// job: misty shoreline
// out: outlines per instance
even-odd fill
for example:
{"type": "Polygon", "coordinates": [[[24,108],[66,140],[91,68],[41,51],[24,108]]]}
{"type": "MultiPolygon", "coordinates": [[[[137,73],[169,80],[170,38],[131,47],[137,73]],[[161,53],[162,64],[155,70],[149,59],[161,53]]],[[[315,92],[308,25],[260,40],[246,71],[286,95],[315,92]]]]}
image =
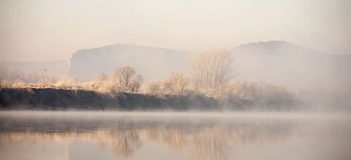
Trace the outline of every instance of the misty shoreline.
{"type": "Polygon", "coordinates": [[[283,111],[279,112],[275,111],[189,111],[185,112],[181,111],[169,111],[165,110],[151,111],[140,111],[136,110],[132,111],[123,111],[89,110],[68,110],[64,111],[42,110],[0,110],[0,117],[32,117],[43,118],[47,117],[49,118],[53,118],[52,116],[60,117],[63,116],[68,116],[71,118],[75,117],[80,118],[80,117],[101,118],[105,119],[112,118],[121,117],[119,118],[127,117],[150,118],[166,118],[164,119],[175,118],[187,117],[198,118],[239,118],[258,119],[262,118],[267,119],[267,118],[272,119],[338,119],[342,118],[351,120],[349,113],[345,112],[336,112],[314,111],[283,111]]]}
{"type": "Polygon", "coordinates": [[[105,110],[128,111],[154,111],[158,110],[179,111],[257,111],[291,111],[298,110],[299,101],[295,99],[288,102],[280,99],[272,99],[266,102],[254,101],[250,101],[239,99],[232,99],[225,101],[218,100],[204,95],[192,93],[181,95],[165,95],[161,96],[136,93],[121,92],[115,95],[111,95],[88,90],[76,89],[37,88],[1,88],[0,95],[0,110],[54,110],[58,111],[75,110],[105,110]]]}

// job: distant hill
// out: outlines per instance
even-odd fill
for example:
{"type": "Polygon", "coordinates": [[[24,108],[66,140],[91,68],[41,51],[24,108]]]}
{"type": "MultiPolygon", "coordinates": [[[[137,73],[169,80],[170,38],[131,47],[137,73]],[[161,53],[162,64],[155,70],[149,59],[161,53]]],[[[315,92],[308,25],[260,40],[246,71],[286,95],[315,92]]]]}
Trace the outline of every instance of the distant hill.
{"type": "MultiPolygon", "coordinates": [[[[309,89],[329,86],[338,87],[351,87],[351,56],[347,55],[333,55],[327,54],[284,41],[270,41],[266,42],[250,43],[238,46],[230,50],[236,69],[237,80],[261,81],[289,86],[309,89]]],[[[102,73],[109,74],[117,67],[128,65],[135,67],[138,73],[142,74],[145,80],[158,79],[162,79],[168,76],[172,73],[186,71],[187,67],[187,60],[190,54],[184,51],[150,47],[120,44],[116,44],[99,48],[79,50],[73,54],[70,60],[69,71],[70,76],[82,80],[94,79],[102,73]]]]}
{"type": "Polygon", "coordinates": [[[125,65],[129,65],[135,68],[138,73],[142,75],[145,80],[158,79],[162,79],[167,77],[172,73],[184,71],[186,67],[186,61],[187,53],[183,51],[176,50],[142,46],[121,44],[115,44],[98,48],[78,50],[77,52],[73,54],[70,60],[69,71],[69,75],[80,80],[86,80],[95,79],[99,75],[103,73],[108,74],[112,73],[115,68],[120,67],[125,65]]]}
{"type": "Polygon", "coordinates": [[[290,43],[282,41],[270,41],[268,42],[248,43],[232,49],[231,53],[234,59],[237,75],[237,79],[255,81],[262,81],[294,87],[305,88],[336,87],[351,87],[351,56],[347,55],[330,55],[306,48],[290,43]]]}
{"type": "MultiPolygon", "coordinates": [[[[236,69],[236,80],[261,81],[288,86],[308,89],[332,87],[334,88],[351,89],[351,55],[333,55],[327,54],[284,41],[269,41],[267,42],[250,43],[241,45],[230,50],[236,69]]],[[[187,60],[191,53],[183,51],[177,50],[143,46],[120,44],[116,44],[97,48],[77,50],[72,56],[69,63],[65,61],[25,62],[4,62],[0,63],[0,76],[10,73],[22,73],[30,77],[42,76],[46,69],[48,75],[61,78],[68,75],[72,78],[82,81],[95,79],[99,75],[103,73],[110,74],[115,68],[126,65],[132,66],[144,77],[145,81],[156,79],[163,79],[176,72],[185,72],[188,67],[187,60]]]]}

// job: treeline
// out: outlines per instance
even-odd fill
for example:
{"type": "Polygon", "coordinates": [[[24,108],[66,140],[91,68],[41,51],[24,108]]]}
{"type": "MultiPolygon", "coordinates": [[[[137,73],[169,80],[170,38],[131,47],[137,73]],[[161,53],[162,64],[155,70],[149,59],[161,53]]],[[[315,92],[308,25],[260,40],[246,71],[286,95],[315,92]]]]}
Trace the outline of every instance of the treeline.
{"type": "MultiPolygon", "coordinates": [[[[260,107],[287,108],[297,105],[299,101],[295,93],[283,86],[276,86],[264,83],[252,82],[241,82],[235,80],[235,70],[229,52],[225,51],[212,52],[199,54],[190,59],[190,67],[187,73],[174,73],[164,80],[155,80],[144,83],[141,75],[131,66],[125,66],[117,68],[113,71],[111,75],[102,74],[96,80],[78,83],[78,80],[67,79],[59,80],[55,82],[51,81],[45,76],[37,83],[29,83],[22,79],[18,79],[14,81],[10,81],[3,78],[1,80],[1,88],[28,88],[36,90],[47,88],[45,91],[52,95],[52,92],[64,93],[77,92],[96,94],[91,97],[84,97],[91,100],[97,97],[103,99],[95,99],[99,106],[110,106],[116,103],[115,99],[120,99],[122,95],[134,95],[131,97],[138,97],[142,100],[134,99],[130,99],[118,101],[118,107],[122,101],[144,108],[150,104],[156,106],[177,106],[181,108],[189,108],[191,105],[200,104],[205,107],[211,105],[228,109],[239,108],[243,109],[260,107]],[[140,102],[140,104],[134,104],[134,102],[140,102]]],[[[77,105],[92,105],[94,104],[80,104],[81,101],[90,101],[78,96],[77,105]]],[[[72,101],[66,103],[57,103],[63,105],[75,105],[72,101]]],[[[74,96],[72,96],[71,100],[74,100],[74,96]]],[[[2,104],[6,106],[6,101],[2,104]]],[[[45,103],[39,102],[40,105],[45,103]]],[[[126,106],[131,107],[131,105],[126,106]]]]}
{"type": "Polygon", "coordinates": [[[222,101],[200,94],[189,93],[182,95],[171,95],[159,96],[144,94],[121,92],[113,96],[92,91],[84,90],[80,90],[44,88],[34,88],[30,89],[20,88],[2,88],[0,91],[0,109],[7,110],[21,109],[48,110],[69,110],[73,109],[82,110],[173,110],[177,111],[188,110],[205,110],[209,111],[214,110],[257,110],[291,110],[295,109],[292,104],[287,105],[286,101],[292,101],[288,99],[281,99],[281,101],[277,101],[273,99],[262,99],[260,106],[254,106],[259,101],[251,99],[242,99],[237,97],[228,101],[222,101]]]}
{"type": "Polygon", "coordinates": [[[215,110],[219,109],[220,104],[214,99],[201,95],[187,95],[163,96],[163,97],[144,94],[130,93],[121,92],[113,96],[92,91],[84,90],[80,90],[44,88],[34,88],[30,89],[18,88],[2,88],[0,91],[0,108],[5,110],[20,109],[58,110],[80,109],[87,110],[158,110],[162,109],[175,110],[215,110]]]}

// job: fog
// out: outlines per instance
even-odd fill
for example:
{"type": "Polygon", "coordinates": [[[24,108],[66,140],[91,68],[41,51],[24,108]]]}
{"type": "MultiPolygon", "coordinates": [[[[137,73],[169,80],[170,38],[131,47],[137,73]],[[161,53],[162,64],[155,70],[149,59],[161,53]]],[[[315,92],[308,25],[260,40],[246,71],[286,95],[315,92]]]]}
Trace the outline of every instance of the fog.
{"type": "Polygon", "coordinates": [[[53,1],[37,0],[33,2],[26,2],[5,0],[0,2],[0,39],[0,61],[28,61],[67,60],[75,50],[86,48],[93,48],[116,43],[123,43],[191,51],[224,48],[229,49],[236,46],[250,42],[274,40],[283,40],[332,54],[350,54],[351,50],[349,44],[350,40],[350,2],[346,0],[322,1],[317,0],[297,1],[293,0],[283,1],[271,0],[262,2],[257,0],[243,1],[203,1],[195,0],[190,2],[153,0],[145,2],[139,1],[100,1],[92,0],[88,2],[84,1],[53,1]]]}
{"type": "Polygon", "coordinates": [[[157,118],[155,119],[164,118],[176,118],[193,118],[214,119],[233,120],[242,118],[249,119],[281,119],[304,120],[344,120],[349,121],[351,118],[348,113],[342,112],[329,112],[331,113],[310,111],[308,112],[304,111],[296,112],[276,112],[272,111],[260,112],[203,112],[195,111],[185,112],[163,111],[154,111],[150,112],[144,111],[124,111],[120,112],[102,111],[1,111],[0,116],[4,117],[33,118],[47,118],[49,117],[58,118],[62,117],[77,118],[89,117],[89,119],[99,118],[106,119],[117,118],[121,117],[142,118],[157,118]]]}
{"type": "MultiPolygon", "coordinates": [[[[154,95],[160,97],[166,95],[179,95],[184,96],[201,94],[210,98],[231,101],[227,106],[247,106],[290,105],[311,106],[322,109],[349,109],[351,90],[351,50],[349,45],[351,34],[349,29],[351,25],[350,15],[351,5],[348,0],[322,1],[317,0],[297,1],[293,0],[283,1],[270,0],[262,2],[255,0],[223,1],[217,2],[196,0],[189,2],[152,0],[147,2],[135,1],[70,1],[51,1],[37,0],[33,2],[8,1],[0,1],[0,77],[1,87],[18,88],[43,88],[80,89],[106,93],[129,92],[154,95]],[[196,54],[216,52],[224,49],[231,55],[232,69],[230,83],[221,86],[218,82],[211,82],[211,78],[202,78],[209,84],[194,84],[194,66],[189,62],[196,54]],[[133,86],[117,87],[115,70],[127,66],[132,67],[137,78],[133,79],[133,86]],[[199,90],[196,85],[202,85],[199,90]],[[96,80],[102,77],[103,81],[96,80]]],[[[202,73],[197,73],[200,78],[202,73]]],[[[16,96],[15,100],[21,101],[16,96]]]]}
{"type": "Polygon", "coordinates": [[[349,116],[326,113],[241,113],[214,113],[196,112],[190,113],[176,112],[75,112],[11,111],[13,112],[0,112],[0,148],[0,159],[25,159],[29,156],[39,159],[127,159],[210,159],[215,160],[238,159],[254,159],[265,157],[291,159],[317,159],[321,160],[338,159],[350,159],[348,150],[350,146],[349,141],[351,129],[349,124],[351,120],[349,116]]]}
{"type": "Polygon", "coordinates": [[[23,106],[28,109],[44,109],[39,106],[49,106],[49,108],[68,109],[81,109],[86,106],[98,109],[153,109],[190,110],[194,109],[217,110],[279,110],[319,110],[330,111],[334,110],[343,111],[350,110],[351,82],[351,56],[327,54],[288,42],[280,41],[269,41],[244,44],[230,50],[218,51],[206,51],[198,53],[191,53],[183,51],[135,45],[118,44],[89,49],[83,49],[73,53],[69,63],[59,62],[3,63],[0,72],[1,85],[5,88],[59,89],[55,92],[50,90],[25,91],[16,90],[17,94],[12,94],[11,89],[3,91],[2,106],[23,106]],[[50,94],[51,101],[44,99],[50,94]],[[76,90],[80,90],[81,95],[76,95],[76,90]],[[131,96],[122,97],[124,93],[131,96]]]}
{"type": "Polygon", "coordinates": [[[193,0],[189,1],[169,0],[113,0],[34,0],[30,1],[10,0],[0,0],[0,160],[39,160],[64,159],[68,160],[121,159],[219,160],[240,159],[250,160],[263,159],[310,160],[349,160],[351,144],[351,46],[351,1],[345,0],[234,0],[193,0]]]}

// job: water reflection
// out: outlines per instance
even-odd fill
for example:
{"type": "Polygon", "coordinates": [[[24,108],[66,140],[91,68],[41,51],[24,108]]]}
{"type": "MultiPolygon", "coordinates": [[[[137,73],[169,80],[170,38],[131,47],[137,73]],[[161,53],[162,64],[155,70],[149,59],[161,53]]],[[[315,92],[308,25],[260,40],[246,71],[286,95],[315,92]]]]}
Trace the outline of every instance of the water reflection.
{"type": "MultiPolygon", "coordinates": [[[[14,118],[2,117],[0,124],[0,142],[1,148],[8,146],[14,146],[13,151],[28,143],[34,146],[47,146],[58,145],[63,149],[60,155],[67,159],[73,159],[70,152],[70,147],[73,147],[77,144],[94,144],[99,149],[94,149],[94,154],[104,154],[100,151],[109,151],[113,154],[115,158],[129,158],[133,159],[133,156],[145,154],[142,150],[151,149],[156,152],[150,154],[159,154],[157,151],[166,147],[170,153],[177,155],[185,155],[177,158],[178,159],[207,160],[218,160],[235,159],[237,155],[244,153],[242,149],[256,144],[266,144],[283,143],[287,139],[296,139],[297,134],[301,138],[303,134],[308,135],[307,131],[301,132],[303,129],[301,122],[288,120],[261,120],[235,119],[227,120],[199,118],[195,119],[191,118],[139,118],[131,117],[109,118],[65,118],[61,117],[57,118],[48,117],[32,118],[14,118]]],[[[3,159],[5,154],[10,154],[1,152],[3,159]]],[[[45,154],[41,152],[37,154],[45,154]]]]}

